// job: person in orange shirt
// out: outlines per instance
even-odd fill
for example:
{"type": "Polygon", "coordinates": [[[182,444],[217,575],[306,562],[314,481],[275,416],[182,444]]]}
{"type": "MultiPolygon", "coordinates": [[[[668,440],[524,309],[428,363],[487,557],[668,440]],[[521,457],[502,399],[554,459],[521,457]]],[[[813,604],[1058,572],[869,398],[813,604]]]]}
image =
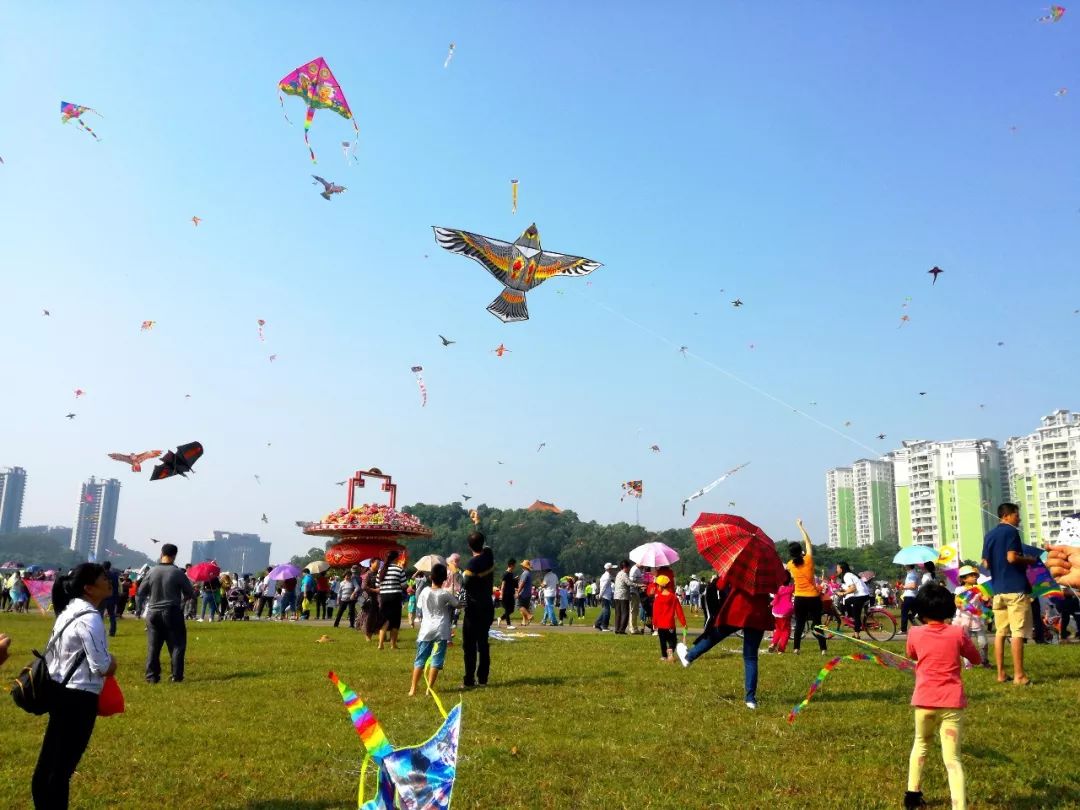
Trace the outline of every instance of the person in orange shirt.
{"type": "Polygon", "coordinates": [[[794,583],[794,606],[795,626],[793,647],[795,655],[799,655],[801,642],[807,621],[811,621],[811,626],[822,655],[826,653],[827,646],[824,634],[818,628],[822,619],[822,605],[821,592],[815,581],[812,543],[804,527],[802,520],[798,519],[797,524],[803,538],[803,544],[793,542],[789,546],[790,560],[786,566],[794,583]]]}
{"type": "Polygon", "coordinates": [[[652,614],[652,624],[658,635],[662,661],[671,662],[675,660],[674,652],[677,641],[675,626],[676,617],[685,632],[686,625],[685,616],[681,605],[672,588],[672,580],[667,574],[659,574],[654,581],[657,591],[653,597],[652,614]]]}

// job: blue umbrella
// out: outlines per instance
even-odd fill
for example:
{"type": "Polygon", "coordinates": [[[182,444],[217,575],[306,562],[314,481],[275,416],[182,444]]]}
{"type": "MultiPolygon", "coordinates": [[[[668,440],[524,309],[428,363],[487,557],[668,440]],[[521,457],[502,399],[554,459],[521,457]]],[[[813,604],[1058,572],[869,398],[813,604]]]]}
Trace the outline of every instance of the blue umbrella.
{"type": "Polygon", "coordinates": [[[916,565],[937,560],[939,555],[938,551],[932,547],[917,545],[913,545],[902,549],[894,556],[893,563],[903,565],[916,565]]]}
{"type": "Polygon", "coordinates": [[[530,560],[533,570],[538,571],[555,570],[555,565],[549,558],[538,558],[530,560]]]}

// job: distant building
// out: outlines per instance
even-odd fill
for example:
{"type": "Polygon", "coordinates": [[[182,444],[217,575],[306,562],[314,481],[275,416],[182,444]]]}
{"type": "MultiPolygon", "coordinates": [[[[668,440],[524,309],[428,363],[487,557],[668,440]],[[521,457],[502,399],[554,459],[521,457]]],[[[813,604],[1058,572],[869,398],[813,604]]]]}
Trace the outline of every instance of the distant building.
{"type": "Polygon", "coordinates": [[[1007,439],[1005,449],[1009,496],[1021,509],[1021,528],[1025,541],[1045,545],[1056,539],[1062,518],[1080,511],[1080,414],[1064,410],[1057,410],[1041,419],[1041,426],[1031,435],[1007,439]]]}
{"type": "Polygon", "coordinates": [[[899,545],[904,546],[915,544],[939,547],[946,544],[957,544],[962,559],[980,560],[984,534],[997,523],[996,506],[1003,500],[1005,463],[1003,452],[996,441],[988,439],[940,441],[903,441],[902,448],[892,453],[896,499],[899,545]]]}
{"type": "Polygon", "coordinates": [[[114,541],[121,483],[115,479],[97,480],[92,476],[82,487],[77,514],[72,533],[70,546],[71,550],[91,561],[104,561],[107,557],[106,550],[111,548],[114,541]]]}
{"type": "Polygon", "coordinates": [[[213,531],[213,540],[195,540],[192,544],[191,562],[195,563],[207,560],[215,560],[222,570],[240,574],[264,571],[269,566],[271,543],[263,542],[258,534],[239,533],[220,531],[213,531]]]}
{"type": "Polygon", "coordinates": [[[556,514],[560,514],[562,510],[553,504],[544,501],[536,500],[531,506],[527,508],[527,511],[535,511],[548,512],[556,514]]]}
{"type": "Polygon", "coordinates": [[[897,523],[893,465],[891,459],[860,459],[851,466],[854,498],[855,538],[857,548],[887,540],[897,541],[897,523]]]}
{"type": "Polygon", "coordinates": [[[826,471],[826,486],[828,517],[828,532],[827,545],[831,548],[854,548],[856,543],[853,472],[851,467],[839,467],[826,471]]]}
{"type": "Polygon", "coordinates": [[[0,472],[0,534],[17,532],[20,527],[26,483],[26,471],[20,467],[10,467],[4,472],[0,472]]]}

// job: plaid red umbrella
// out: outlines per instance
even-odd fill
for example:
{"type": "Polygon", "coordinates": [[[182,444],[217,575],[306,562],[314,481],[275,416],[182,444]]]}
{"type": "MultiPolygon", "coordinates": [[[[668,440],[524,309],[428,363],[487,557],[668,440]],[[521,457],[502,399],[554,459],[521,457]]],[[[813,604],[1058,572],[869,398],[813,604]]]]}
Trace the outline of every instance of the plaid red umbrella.
{"type": "Polygon", "coordinates": [[[722,579],[732,586],[752,594],[764,594],[775,593],[785,579],[785,570],[772,540],[758,527],[738,515],[702,513],[692,527],[699,553],[709,562],[722,579]]]}
{"type": "Polygon", "coordinates": [[[194,582],[207,582],[220,575],[220,568],[215,561],[206,561],[194,565],[187,571],[187,575],[190,580],[194,582]]]}

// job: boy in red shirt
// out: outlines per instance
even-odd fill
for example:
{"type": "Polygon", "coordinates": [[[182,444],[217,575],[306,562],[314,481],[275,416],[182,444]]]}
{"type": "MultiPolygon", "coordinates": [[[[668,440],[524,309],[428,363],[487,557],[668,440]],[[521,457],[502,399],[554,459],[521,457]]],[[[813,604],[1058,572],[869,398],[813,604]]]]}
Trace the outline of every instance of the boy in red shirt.
{"type": "Polygon", "coordinates": [[[966,810],[965,777],[959,756],[963,709],[967,704],[961,676],[962,657],[977,665],[982,661],[978,651],[962,627],[945,623],[955,612],[954,596],[942,585],[930,582],[918,592],[916,609],[925,626],[910,627],[906,647],[906,655],[916,661],[916,683],[911,703],[915,708],[915,738],[909,761],[908,785],[903,805],[908,810],[926,807],[921,790],[921,778],[930,739],[939,726],[943,758],[947,772],[953,810],[966,810]]]}
{"type": "Polygon", "coordinates": [[[655,578],[655,584],[658,590],[653,599],[652,612],[652,624],[658,635],[661,653],[661,661],[671,662],[675,661],[674,652],[677,639],[675,628],[675,622],[676,616],[685,632],[686,625],[685,616],[681,605],[671,586],[673,581],[667,574],[661,574],[655,578]]]}

